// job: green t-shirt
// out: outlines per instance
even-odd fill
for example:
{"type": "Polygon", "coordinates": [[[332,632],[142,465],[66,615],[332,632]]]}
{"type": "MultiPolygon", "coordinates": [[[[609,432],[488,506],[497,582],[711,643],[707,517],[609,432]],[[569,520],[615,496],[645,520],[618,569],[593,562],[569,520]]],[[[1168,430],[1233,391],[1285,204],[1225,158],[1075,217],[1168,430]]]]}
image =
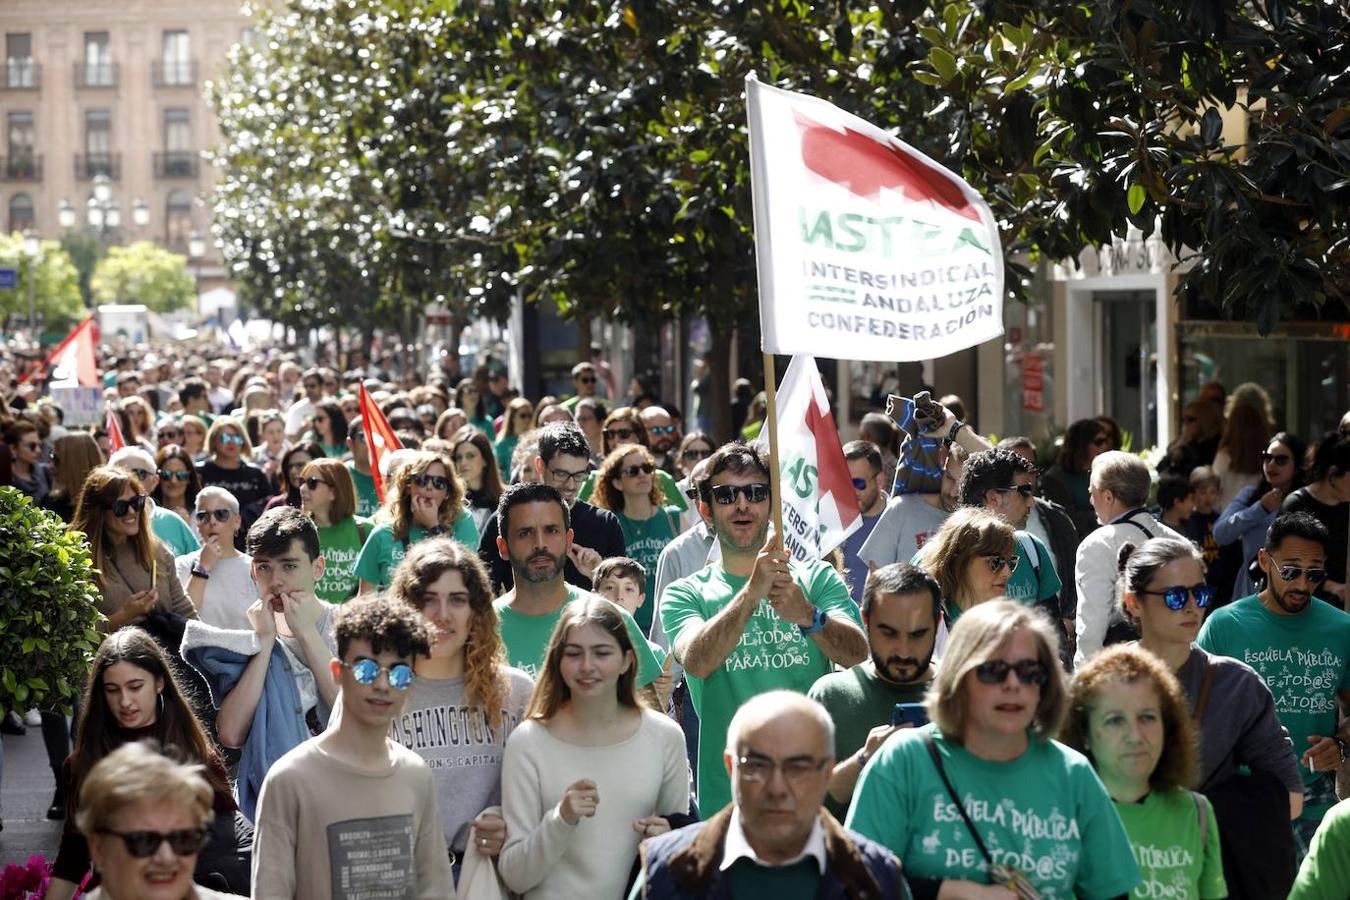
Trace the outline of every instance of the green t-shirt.
{"type": "MultiPolygon", "coordinates": [[[[355,570],[358,577],[379,587],[388,585],[393,571],[404,556],[407,548],[429,536],[427,531],[417,526],[411,527],[407,546],[396,538],[389,522],[376,526],[368,536],[357,561],[355,570]]],[[[478,529],[468,511],[462,509],[456,518],[449,536],[476,553],[479,541],[478,529]]]]}
{"type": "MultiPolygon", "coordinates": [[[[507,653],[507,664],[525,672],[535,679],[545,660],[548,643],[566,605],[583,597],[600,597],[569,584],[567,588],[567,598],[557,610],[545,615],[525,615],[508,606],[508,596],[499,597],[494,603],[500,622],[499,629],[507,653]]],[[[633,618],[624,610],[616,605],[625,622],[638,660],[638,687],[649,684],[661,675],[663,662],[654,656],[648,642],[640,632],[633,618]]]]}
{"type": "MultiPolygon", "coordinates": [[[[911,684],[895,684],[877,676],[874,661],[870,660],[844,671],[824,675],[811,686],[807,696],[823,704],[835,725],[835,761],[843,761],[857,752],[865,745],[868,734],[873,727],[890,724],[896,703],[921,703],[929,685],[928,681],[911,684]]],[[[825,804],[841,820],[847,811],[847,804],[840,804],[827,794],[825,804]]]]}
{"type": "Polygon", "coordinates": [[[1350,884],[1350,853],[1345,852],[1350,843],[1350,799],[1337,804],[1325,815],[1311,842],[1308,854],[1302,863],[1288,900],[1345,900],[1350,884]]]}
{"type": "Polygon", "coordinates": [[[1027,606],[1034,606],[1058,594],[1062,587],[1061,580],[1055,568],[1055,562],[1048,548],[1036,537],[1024,531],[1018,531],[1016,545],[1019,562],[1017,569],[1010,575],[1005,590],[1005,596],[1027,606]],[[1037,553],[1037,559],[1029,558],[1027,550],[1028,541],[1037,553]]]}
{"type": "Polygon", "coordinates": [[[357,470],[353,461],[347,461],[345,465],[352,477],[357,493],[356,515],[365,518],[372,518],[380,507],[379,497],[375,487],[374,481],[371,475],[361,473],[357,470]]]}
{"type": "Polygon", "coordinates": [[[855,791],[846,826],[888,847],[904,861],[906,875],[923,879],[958,879],[990,884],[985,860],[943,784],[921,736],[928,734],[934,737],[947,774],[996,864],[1014,866],[1024,873],[1045,898],[1100,900],[1127,894],[1141,881],[1129,840],[1112,803],[1089,761],[1081,754],[1054,741],[1031,740],[1026,752],[1012,762],[988,762],[947,741],[932,724],[920,729],[900,732],[887,741],[864,769],[855,791]]]}
{"type": "MultiPolygon", "coordinates": [[[[704,680],[685,673],[690,693],[700,720],[698,767],[698,800],[700,809],[710,816],[731,801],[730,782],[721,760],[731,717],[744,701],[771,690],[786,689],[806,693],[819,677],[832,671],[832,664],[813,638],[803,635],[799,627],[778,617],[766,599],[760,601],[738,644],[724,664],[704,680]]],[[[661,623],[673,647],[685,627],[706,622],[727,606],[750,579],[731,575],[718,562],[669,585],[661,597],[661,623]]],[[[858,611],[840,574],[827,563],[815,561],[802,565],[792,564],[791,573],[809,601],[832,617],[862,627],[858,611]]]]}
{"type": "MultiPolygon", "coordinates": [[[[1197,644],[1209,653],[1236,658],[1256,669],[1274,696],[1278,718],[1288,731],[1299,760],[1310,746],[1309,735],[1334,736],[1338,717],[1338,691],[1350,690],[1350,616],[1315,597],[1304,611],[1296,615],[1277,615],[1269,611],[1254,594],[1216,610],[1208,617],[1197,638],[1197,644]]],[[[1313,772],[1300,762],[1299,769],[1306,791],[1331,795],[1328,783],[1334,772],[1313,772]]],[[[1301,818],[1318,822],[1331,804],[1310,802],[1304,809],[1301,818]]]]}
{"type": "Polygon", "coordinates": [[[363,534],[371,532],[371,526],[366,520],[351,517],[336,524],[318,528],[321,549],[325,562],[323,577],[316,583],[315,592],[320,599],[331,604],[340,604],[354,596],[359,586],[356,568],[363,544],[363,534]]]}
{"type": "Polygon", "coordinates": [[[192,553],[200,548],[200,542],[186,522],[177,514],[168,509],[155,505],[152,515],[152,530],[157,538],[171,549],[175,557],[192,553]]]}
{"type": "Polygon", "coordinates": [[[519,435],[504,436],[495,442],[494,449],[494,454],[503,483],[508,483],[511,476],[511,463],[513,455],[519,441],[519,435]]]}
{"type": "MultiPolygon", "coordinates": [[[[657,469],[654,473],[661,488],[666,505],[677,507],[682,514],[689,509],[687,499],[679,489],[675,479],[663,470],[657,469]]],[[[577,499],[588,503],[594,492],[597,470],[592,470],[579,490],[577,499]]]]}
{"type": "Polygon", "coordinates": [[[1138,898],[1174,898],[1178,900],[1217,900],[1228,896],[1228,889],[1224,878],[1218,828],[1211,805],[1203,804],[1208,820],[1207,833],[1203,840],[1196,798],[1186,789],[1174,789],[1167,791],[1149,793],[1142,803],[1114,803],[1130,840],[1135,859],[1144,880],[1134,888],[1132,896],[1138,898]]]}
{"type": "Polygon", "coordinates": [[[773,898],[777,900],[814,900],[819,894],[821,875],[819,864],[816,857],[808,856],[795,864],[783,866],[766,866],[743,856],[731,865],[726,874],[733,898],[773,898]]]}
{"type": "Polygon", "coordinates": [[[661,552],[679,533],[679,510],[673,507],[658,509],[654,515],[645,520],[635,520],[620,512],[615,513],[622,530],[627,556],[642,564],[646,571],[645,601],[634,616],[644,634],[650,633],[655,600],[656,568],[661,552]]]}

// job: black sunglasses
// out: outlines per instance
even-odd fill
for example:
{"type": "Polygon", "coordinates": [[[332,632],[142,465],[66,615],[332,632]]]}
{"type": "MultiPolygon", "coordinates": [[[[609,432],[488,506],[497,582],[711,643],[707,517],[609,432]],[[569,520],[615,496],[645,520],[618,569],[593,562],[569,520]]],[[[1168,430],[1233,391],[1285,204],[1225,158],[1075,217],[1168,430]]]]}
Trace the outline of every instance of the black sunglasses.
{"type": "Polygon", "coordinates": [[[682,451],[681,456],[685,460],[700,460],[708,458],[712,455],[713,450],[691,448],[682,451]]]}
{"type": "Polygon", "coordinates": [[[1138,593],[1163,597],[1166,604],[1171,610],[1178,611],[1184,609],[1187,603],[1188,595],[1194,597],[1197,608],[1206,609],[1215,596],[1215,589],[1211,586],[1204,584],[1197,584],[1190,586],[1173,586],[1161,591],[1142,590],[1138,593]]]}
{"type": "Polygon", "coordinates": [[[326,485],[330,484],[323,479],[315,476],[310,476],[310,477],[303,479],[301,483],[313,492],[320,484],[326,485]]]}
{"type": "Polygon", "coordinates": [[[431,475],[423,473],[413,476],[412,480],[415,485],[419,487],[425,487],[430,486],[434,489],[444,491],[449,489],[449,480],[444,476],[431,475]]]}
{"type": "Polygon", "coordinates": [[[1002,660],[991,660],[978,665],[974,670],[978,681],[987,685],[998,685],[1005,682],[1010,671],[1015,673],[1018,681],[1024,685],[1043,685],[1048,681],[1049,675],[1047,666],[1040,661],[1027,659],[1012,663],[1002,660]]]}
{"type": "Polygon", "coordinates": [[[234,514],[232,510],[225,508],[226,509],[204,510],[199,510],[195,512],[195,518],[198,523],[203,524],[208,523],[213,516],[217,522],[224,523],[234,514]]]}
{"type": "Polygon", "coordinates": [[[1305,568],[1289,565],[1279,565],[1277,569],[1282,580],[1288,582],[1293,582],[1304,576],[1314,585],[1322,583],[1328,576],[1327,570],[1320,568],[1305,568]]]}
{"type": "Polygon", "coordinates": [[[1263,452],[1261,457],[1264,462],[1273,462],[1278,465],[1289,464],[1292,460],[1292,456],[1285,454],[1279,454],[1267,452],[1263,452]]]}
{"type": "Polygon", "coordinates": [[[755,504],[767,501],[770,496],[770,485],[763,483],[752,483],[744,485],[719,485],[711,487],[710,493],[714,501],[721,505],[731,505],[735,503],[738,495],[744,495],[747,502],[755,504]]]}
{"type": "Polygon", "coordinates": [[[586,384],[592,384],[596,383],[597,379],[595,376],[579,376],[577,380],[578,382],[586,384]]]}
{"type": "Polygon", "coordinates": [[[620,470],[620,474],[625,477],[635,477],[641,474],[652,474],[655,468],[654,466],[648,463],[643,463],[624,467],[620,470]]]}
{"type": "Polygon", "coordinates": [[[195,829],[184,829],[167,832],[147,831],[120,832],[109,829],[98,829],[99,833],[116,836],[122,839],[128,853],[133,857],[143,860],[154,855],[166,840],[174,854],[181,857],[194,855],[202,848],[207,838],[207,829],[197,828],[195,829]]]}
{"type": "Polygon", "coordinates": [[[133,510],[139,512],[143,510],[147,499],[145,495],[139,495],[129,500],[118,499],[111,507],[114,516],[119,518],[125,516],[128,512],[133,510]]]}
{"type": "Polygon", "coordinates": [[[190,477],[190,473],[186,470],[181,470],[173,471],[164,469],[160,469],[159,474],[162,480],[171,481],[188,481],[190,477]]]}
{"type": "Polygon", "coordinates": [[[634,434],[633,430],[629,428],[613,428],[601,430],[605,438],[626,440],[633,438],[634,434]]]}
{"type": "Polygon", "coordinates": [[[1015,492],[1028,499],[1033,498],[1035,489],[1034,485],[1028,484],[1022,484],[1009,487],[999,488],[995,488],[996,492],[1003,493],[1008,493],[1015,492]]]}
{"type": "Polygon", "coordinates": [[[984,557],[990,568],[991,572],[996,573],[1006,566],[1010,574],[1015,572],[1021,559],[1016,554],[1008,556],[998,555],[984,557]]]}

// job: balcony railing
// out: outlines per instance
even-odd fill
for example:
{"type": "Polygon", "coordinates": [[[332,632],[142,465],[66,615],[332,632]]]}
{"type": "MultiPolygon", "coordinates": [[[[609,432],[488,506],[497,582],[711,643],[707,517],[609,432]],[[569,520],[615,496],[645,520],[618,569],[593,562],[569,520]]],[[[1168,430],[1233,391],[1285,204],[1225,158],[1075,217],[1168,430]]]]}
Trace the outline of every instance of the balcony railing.
{"type": "Polygon", "coordinates": [[[40,181],[42,177],[42,156],[28,154],[18,156],[0,157],[0,179],[11,182],[25,182],[40,181]]]}
{"type": "Polygon", "coordinates": [[[196,152],[192,151],[169,151],[161,153],[157,152],[153,154],[154,173],[156,178],[196,178],[198,174],[199,162],[196,152]]]}
{"type": "Polygon", "coordinates": [[[75,156],[75,176],[77,180],[90,180],[99,175],[104,175],[113,180],[120,180],[120,154],[112,153],[95,153],[75,156]]]}
{"type": "Polygon", "coordinates": [[[112,88],[117,87],[119,78],[119,65],[115,63],[106,63],[92,64],[76,63],[75,68],[75,83],[78,88],[112,88]]]}
{"type": "Polygon", "coordinates": [[[41,66],[31,59],[9,59],[0,69],[0,88],[8,90],[35,90],[40,87],[41,66]]]}
{"type": "Polygon", "coordinates": [[[166,62],[152,62],[152,83],[157,87],[193,86],[197,83],[197,61],[181,60],[171,60],[166,62]]]}

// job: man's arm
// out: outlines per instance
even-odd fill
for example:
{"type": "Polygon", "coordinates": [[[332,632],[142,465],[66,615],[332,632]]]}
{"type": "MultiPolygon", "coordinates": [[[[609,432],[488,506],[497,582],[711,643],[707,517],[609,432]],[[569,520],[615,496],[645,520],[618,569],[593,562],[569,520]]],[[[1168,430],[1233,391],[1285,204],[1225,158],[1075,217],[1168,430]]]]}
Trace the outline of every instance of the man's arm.
{"type": "Polygon", "coordinates": [[[753,579],[726,606],[710,619],[700,624],[690,624],[681,630],[674,647],[675,658],[683,665],[687,673],[699,678],[707,678],[723,665],[737,645],[759,601],[750,597],[753,579]]]}
{"type": "Polygon", "coordinates": [[[1076,649],[1074,659],[1075,669],[1084,663],[1102,649],[1114,600],[1115,581],[1114,576],[1114,560],[1109,560],[1109,546],[1103,542],[1085,542],[1080,545],[1075,568],[1075,577],[1078,599],[1076,649]]]}
{"type": "Polygon", "coordinates": [[[252,854],[251,887],[250,896],[258,900],[293,900],[296,893],[296,825],[297,813],[294,787],[275,777],[275,771],[265,779],[259,796],[252,854]]]}

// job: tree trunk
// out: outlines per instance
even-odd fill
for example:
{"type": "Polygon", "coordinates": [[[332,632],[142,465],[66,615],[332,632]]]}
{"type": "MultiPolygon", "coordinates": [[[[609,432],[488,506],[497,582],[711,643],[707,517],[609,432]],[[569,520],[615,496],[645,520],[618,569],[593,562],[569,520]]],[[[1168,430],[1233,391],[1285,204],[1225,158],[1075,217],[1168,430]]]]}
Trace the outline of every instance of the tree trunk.
{"type": "Polygon", "coordinates": [[[714,439],[720,444],[732,440],[730,362],[733,351],[732,332],[732,323],[722,318],[715,317],[708,320],[711,342],[711,357],[712,387],[708,399],[712,406],[712,429],[714,439]]]}

